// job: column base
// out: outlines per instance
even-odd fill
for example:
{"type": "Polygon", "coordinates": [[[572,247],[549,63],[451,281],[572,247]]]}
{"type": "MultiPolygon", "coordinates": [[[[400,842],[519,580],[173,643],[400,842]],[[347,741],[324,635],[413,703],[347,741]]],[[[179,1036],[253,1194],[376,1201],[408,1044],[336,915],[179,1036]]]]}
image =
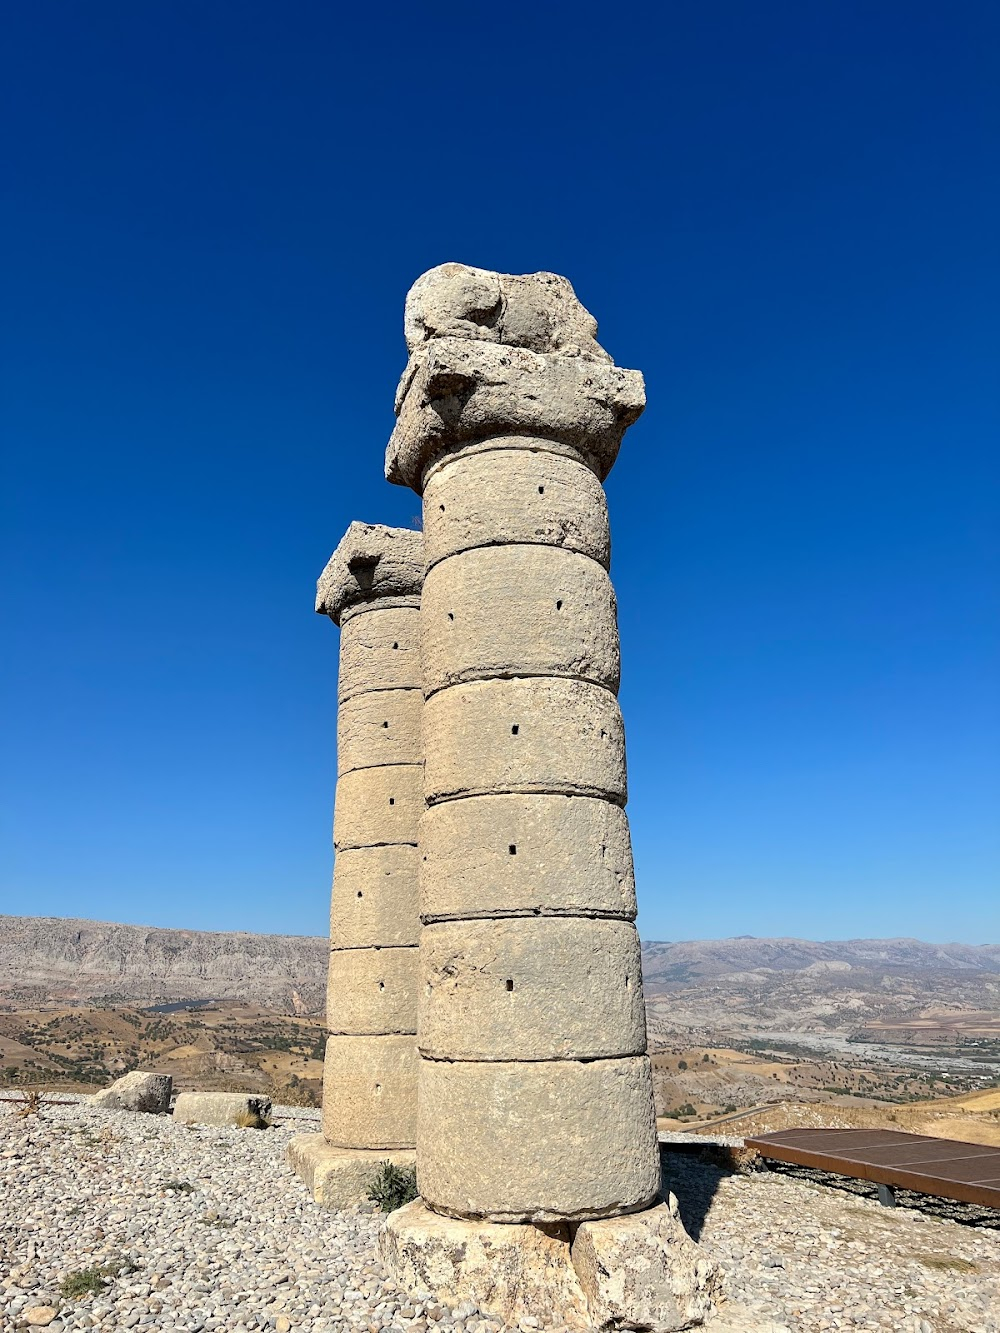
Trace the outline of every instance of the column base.
{"type": "Polygon", "coordinates": [[[380,1256],[391,1275],[405,1288],[427,1290],[447,1306],[472,1301],[482,1312],[514,1325],[525,1316],[572,1329],[649,1330],[666,1333],[698,1327],[711,1314],[722,1285],[719,1272],[700,1252],[683,1227],[672,1195],[668,1202],[628,1216],[575,1224],[505,1224],[459,1220],[433,1213],[419,1199],[390,1214],[380,1234],[380,1256]]]}
{"type": "Polygon", "coordinates": [[[371,1179],[382,1163],[388,1161],[399,1167],[415,1166],[415,1151],[411,1149],[362,1150],[341,1148],[329,1144],[321,1134],[300,1134],[290,1140],[286,1152],[288,1163],[311,1190],[315,1203],[325,1208],[338,1209],[366,1202],[371,1179]]]}

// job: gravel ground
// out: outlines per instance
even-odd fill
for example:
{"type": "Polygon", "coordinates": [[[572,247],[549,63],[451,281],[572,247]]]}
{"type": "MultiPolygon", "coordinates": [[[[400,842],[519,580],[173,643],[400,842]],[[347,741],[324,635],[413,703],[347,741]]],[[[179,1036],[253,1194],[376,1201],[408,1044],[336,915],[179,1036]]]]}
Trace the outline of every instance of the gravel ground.
{"type": "MultiPolygon", "coordinates": [[[[94,1328],[158,1333],[238,1332],[260,1329],[317,1333],[338,1330],[498,1333],[502,1326],[465,1305],[450,1310],[423,1294],[398,1291],[376,1258],[380,1216],[361,1209],[337,1213],[318,1210],[283,1160],[290,1135],[316,1125],[316,1114],[276,1107],[281,1122],[267,1131],[185,1127],[165,1118],[98,1111],[80,1103],[18,1119],[11,1104],[0,1104],[0,1332],[27,1326],[28,1312],[47,1305],[59,1311],[46,1326],[51,1330],[94,1328]],[[74,1300],[60,1295],[60,1285],[72,1272],[105,1269],[103,1290],[74,1300]]],[[[1000,1233],[903,1209],[893,1210],[813,1183],[770,1173],[731,1175],[688,1154],[666,1152],[667,1172],[689,1228],[728,1274],[729,1303],[709,1327],[719,1333],[803,1333],[829,1329],[891,1329],[914,1333],[1000,1333],[1000,1233]]]]}

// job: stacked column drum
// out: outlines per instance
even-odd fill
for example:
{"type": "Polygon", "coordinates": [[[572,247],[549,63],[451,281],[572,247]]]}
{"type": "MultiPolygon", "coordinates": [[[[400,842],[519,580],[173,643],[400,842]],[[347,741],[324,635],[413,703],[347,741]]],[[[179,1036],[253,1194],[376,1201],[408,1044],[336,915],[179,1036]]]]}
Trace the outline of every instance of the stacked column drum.
{"type": "Polygon", "coordinates": [[[414,350],[389,461],[389,476],[423,491],[425,574],[421,615],[425,811],[419,830],[421,887],[418,1184],[425,1205],[445,1215],[511,1223],[599,1218],[646,1208],[657,1196],[659,1172],[626,802],[625,736],[617,698],[620,668],[615,596],[608,572],[610,544],[600,462],[638,412],[636,374],[615,369],[601,349],[560,348],[561,311],[538,333],[539,311],[552,313],[552,281],[572,318],[589,320],[564,280],[541,274],[549,289],[499,275],[501,312],[519,314],[541,352],[502,346],[503,317],[474,319],[464,317],[472,271],[449,265],[417,302],[427,342],[414,350]],[[565,424],[579,394],[584,420],[573,434],[565,424]],[[572,390],[552,410],[545,397],[571,382],[572,390]],[[603,392],[603,427],[586,430],[603,392]],[[576,387],[594,380],[589,399],[576,387]]]}
{"type": "Polygon", "coordinates": [[[353,523],[320,584],[321,608],[341,625],[338,731],[338,773],[334,825],[335,864],[331,909],[331,934],[322,1133],[328,1145],[350,1149],[411,1148],[415,1142],[417,1073],[418,878],[417,827],[423,807],[419,643],[421,556],[419,533],[353,523]]]}

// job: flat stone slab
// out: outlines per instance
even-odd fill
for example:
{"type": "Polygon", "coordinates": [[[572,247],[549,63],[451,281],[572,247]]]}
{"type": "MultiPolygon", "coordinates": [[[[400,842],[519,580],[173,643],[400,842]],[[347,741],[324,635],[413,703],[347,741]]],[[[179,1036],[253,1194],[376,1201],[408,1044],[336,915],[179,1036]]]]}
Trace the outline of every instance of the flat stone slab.
{"type": "Polygon", "coordinates": [[[346,1149],[330,1145],[321,1134],[299,1134],[290,1141],[287,1148],[287,1160],[294,1171],[312,1191],[314,1202],[325,1208],[341,1209],[366,1201],[372,1178],[386,1161],[400,1168],[415,1166],[416,1152],[411,1149],[377,1150],[346,1149]]]}
{"type": "Polygon", "coordinates": [[[165,1115],[169,1110],[172,1087],[172,1076],[142,1071],[131,1071],[91,1097],[91,1105],[111,1110],[125,1110],[165,1115]]]}
{"type": "Polygon", "coordinates": [[[272,1104],[270,1098],[262,1094],[214,1092],[189,1092],[180,1094],[176,1101],[173,1114],[176,1121],[183,1123],[219,1126],[236,1125],[241,1115],[252,1114],[265,1118],[270,1115],[272,1104]]]}

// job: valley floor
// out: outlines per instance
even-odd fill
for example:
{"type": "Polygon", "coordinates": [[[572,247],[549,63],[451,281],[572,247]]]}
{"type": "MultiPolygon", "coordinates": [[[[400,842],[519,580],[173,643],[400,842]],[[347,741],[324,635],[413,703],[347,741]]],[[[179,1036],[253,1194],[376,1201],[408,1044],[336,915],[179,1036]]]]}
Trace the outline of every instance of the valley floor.
{"type": "MultiPolygon", "coordinates": [[[[185,1127],[168,1118],[102,1112],[78,1102],[18,1118],[12,1103],[0,1103],[0,1330],[18,1329],[36,1307],[54,1307],[48,1329],[138,1329],[140,1333],[239,1333],[256,1329],[406,1333],[497,1333],[501,1325],[463,1306],[453,1310],[392,1286],[377,1257],[378,1213],[320,1211],[283,1159],[290,1134],[317,1125],[314,1113],[275,1108],[285,1119],[266,1131],[185,1127]],[[59,1293],[67,1278],[96,1268],[100,1291],[75,1298],[59,1293]]],[[[667,1184],[677,1193],[687,1226],[727,1274],[729,1299],[706,1333],[804,1333],[834,1329],[900,1330],[904,1333],[1000,1333],[1000,1228],[974,1227],[907,1209],[889,1210],[839,1190],[774,1173],[731,1174],[695,1157],[666,1151],[667,1184]]]]}

